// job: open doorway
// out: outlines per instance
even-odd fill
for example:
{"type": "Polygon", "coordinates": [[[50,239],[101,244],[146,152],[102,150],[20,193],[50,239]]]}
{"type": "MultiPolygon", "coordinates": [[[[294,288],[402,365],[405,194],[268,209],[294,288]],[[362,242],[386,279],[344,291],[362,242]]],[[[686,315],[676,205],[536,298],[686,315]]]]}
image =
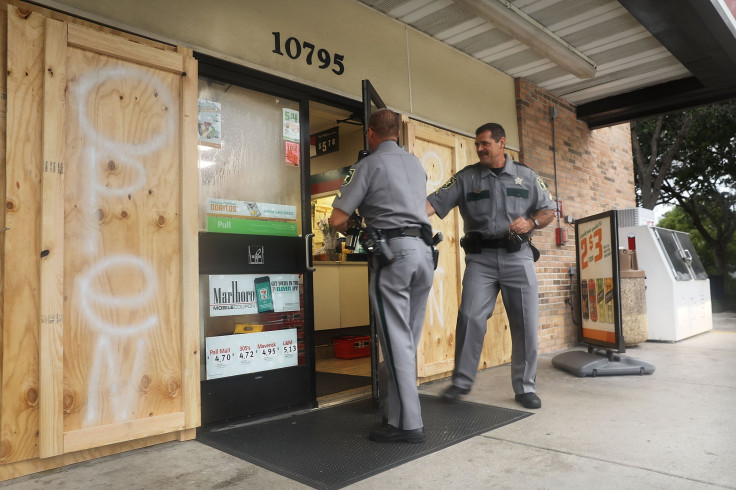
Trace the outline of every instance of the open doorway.
{"type": "Polygon", "coordinates": [[[357,161],[358,151],[364,148],[362,114],[312,101],[309,108],[312,225],[314,262],[314,294],[316,390],[319,405],[323,406],[371,396],[371,358],[367,263],[365,255],[345,248],[343,235],[334,233],[325,226],[332,210],[331,204],[350,166],[357,161]]]}

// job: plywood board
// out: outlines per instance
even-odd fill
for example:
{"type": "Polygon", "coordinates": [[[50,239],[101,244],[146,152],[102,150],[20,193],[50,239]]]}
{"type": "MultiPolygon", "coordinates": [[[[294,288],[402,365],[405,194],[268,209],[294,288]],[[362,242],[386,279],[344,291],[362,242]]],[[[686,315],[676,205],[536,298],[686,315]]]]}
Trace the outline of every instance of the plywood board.
{"type": "Polygon", "coordinates": [[[69,47],[67,61],[67,94],[65,171],[64,272],[65,317],[64,340],[64,432],[182,411],[181,272],[181,143],[180,122],[181,74],[128,61],[141,47],[121,59],[81,47],[69,47]]]}
{"type": "Polygon", "coordinates": [[[42,107],[44,51],[44,17],[10,6],[8,10],[7,99],[7,127],[4,273],[3,357],[0,450],[0,464],[38,457],[39,350],[38,343],[40,319],[39,310],[40,244],[42,133],[42,107]]]}
{"type": "MultiPolygon", "coordinates": [[[[428,303],[427,315],[421,341],[417,353],[417,373],[420,380],[436,379],[450,375],[454,367],[456,317],[461,297],[462,286],[461,279],[465,268],[463,251],[459,244],[459,240],[463,233],[462,219],[456,207],[442,220],[435,216],[430,218],[434,231],[442,231],[445,240],[439,245],[440,257],[428,303]]],[[[436,190],[460,169],[477,161],[473,139],[414,121],[405,118],[403,130],[409,150],[421,160],[428,175],[427,194],[436,190]]],[[[488,321],[488,328],[479,365],[481,369],[509,362],[511,351],[507,317],[499,295],[494,313],[488,321]]]]}
{"type": "Polygon", "coordinates": [[[46,16],[36,7],[27,9],[21,5],[8,7],[8,139],[6,174],[2,182],[6,200],[4,219],[13,232],[5,233],[2,311],[2,362],[0,464],[37,459],[59,461],[62,454],[169,433],[186,440],[199,424],[199,351],[197,245],[197,68],[190,49],[164,50],[120,36],[72,24],[55,14],[46,16]]]}

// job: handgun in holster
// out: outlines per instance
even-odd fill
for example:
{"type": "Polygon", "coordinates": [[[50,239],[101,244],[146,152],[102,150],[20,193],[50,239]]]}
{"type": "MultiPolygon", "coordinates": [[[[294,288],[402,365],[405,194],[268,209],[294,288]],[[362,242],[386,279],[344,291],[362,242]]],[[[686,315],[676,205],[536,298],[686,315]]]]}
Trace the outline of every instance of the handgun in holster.
{"type": "Polygon", "coordinates": [[[369,226],[366,226],[365,230],[360,236],[360,243],[370,257],[375,257],[380,265],[386,265],[391,264],[394,260],[394,255],[387,241],[380,230],[376,230],[369,226]]]}
{"type": "Polygon", "coordinates": [[[442,232],[437,232],[432,238],[432,253],[434,269],[436,269],[438,265],[439,255],[439,251],[437,245],[443,240],[443,236],[442,232]]]}
{"type": "Polygon", "coordinates": [[[481,253],[482,247],[482,235],[478,232],[467,232],[460,240],[460,245],[463,249],[466,254],[474,254],[481,253]]]}

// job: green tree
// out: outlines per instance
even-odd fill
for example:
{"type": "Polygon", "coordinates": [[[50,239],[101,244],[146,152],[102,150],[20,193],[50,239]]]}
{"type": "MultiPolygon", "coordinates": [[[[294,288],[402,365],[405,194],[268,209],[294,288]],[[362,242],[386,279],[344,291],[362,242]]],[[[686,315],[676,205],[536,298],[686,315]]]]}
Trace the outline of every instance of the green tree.
{"type": "Polygon", "coordinates": [[[726,291],[729,273],[735,269],[734,256],[729,247],[736,232],[736,110],[736,100],[723,103],[700,107],[682,112],[662,115],[654,119],[631,123],[632,145],[635,162],[638,198],[643,207],[652,208],[657,204],[673,204],[679,206],[691,219],[692,228],[696,230],[709,249],[715,273],[713,280],[720,281],[719,290],[726,291]]]}

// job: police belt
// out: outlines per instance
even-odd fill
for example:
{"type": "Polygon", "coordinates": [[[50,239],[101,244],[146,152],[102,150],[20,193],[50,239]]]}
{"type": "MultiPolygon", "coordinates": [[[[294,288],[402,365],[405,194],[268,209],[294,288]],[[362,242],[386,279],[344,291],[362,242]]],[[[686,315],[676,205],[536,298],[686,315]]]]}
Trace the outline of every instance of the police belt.
{"type": "Polygon", "coordinates": [[[415,227],[407,227],[403,228],[399,228],[385,229],[379,230],[385,239],[389,239],[401,237],[414,237],[421,238],[421,228],[415,227]]]}
{"type": "MultiPolygon", "coordinates": [[[[492,248],[490,249],[506,248],[508,240],[505,236],[500,238],[490,239],[484,239],[480,240],[480,244],[481,248],[492,248]]],[[[522,242],[529,242],[529,237],[525,235],[518,235],[522,242]]]]}

